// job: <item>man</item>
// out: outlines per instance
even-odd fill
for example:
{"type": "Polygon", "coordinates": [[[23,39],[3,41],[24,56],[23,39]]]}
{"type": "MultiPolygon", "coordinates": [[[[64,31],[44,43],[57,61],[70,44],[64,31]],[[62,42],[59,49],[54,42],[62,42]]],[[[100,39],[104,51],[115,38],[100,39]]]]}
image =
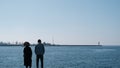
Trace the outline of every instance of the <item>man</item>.
{"type": "Polygon", "coordinates": [[[37,68],[39,68],[39,58],[41,61],[41,68],[43,68],[43,62],[45,50],[44,45],[42,44],[40,39],[39,38],[38,43],[35,47],[36,60],[36,64],[37,68]]]}

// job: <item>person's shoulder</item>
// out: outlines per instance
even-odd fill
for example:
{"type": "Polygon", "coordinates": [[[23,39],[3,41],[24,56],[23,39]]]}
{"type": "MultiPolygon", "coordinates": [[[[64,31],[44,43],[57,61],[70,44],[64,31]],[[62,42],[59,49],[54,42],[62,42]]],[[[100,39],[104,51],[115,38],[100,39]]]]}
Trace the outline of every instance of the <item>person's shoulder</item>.
{"type": "Polygon", "coordinates": [[[40,44],[43,45],[45,44],[40,44]]]}
{"type": "Polygon", "coordinates": [[[39,45],[37,44],[36,44],[35,47],[39,45]]]}
{"type": "Polygon", "coordinates": [[[27,47],[24,47],[24,49],[27,49],[27,47]]]}
{"type": "Polygon", "coordinates": [[[35,47],[35,48],[39,47],[39,45],[38,43],[35,47]]]}
{"type": "Polygon", "coordinates": [[[26,49],[32,49],[30,47],[26,47],[26,49]]]}
{"type": "Polygon", "coordinates": [[[44,45],[42,44],[36,44],[39,46],[44,45]]]}

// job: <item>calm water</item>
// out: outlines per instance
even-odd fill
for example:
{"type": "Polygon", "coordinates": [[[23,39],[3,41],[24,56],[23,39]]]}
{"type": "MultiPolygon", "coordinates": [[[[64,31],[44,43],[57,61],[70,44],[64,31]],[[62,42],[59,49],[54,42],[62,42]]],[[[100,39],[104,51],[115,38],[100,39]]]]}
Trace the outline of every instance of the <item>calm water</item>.
{"type": "MultiPolygon", "coordinates": [[[[107,46],[99,47],[95,47],[85,46],[87,47],[79,46],[47,46],[45,47],[46,49],[45,57],[44,60],[45,58],[44,64],[45,62],[44,67],[47,68],[120,68],[120,46],[107,46]]],[[[10,47],[6,46],[0,46],[0,68],[26,68],[23,65],[23,47],[19,46],[10,47]]],[[[35,63],[35,57],[34,50],[34,46],[31,47],[33,51],[32,64],[32,68],[36,68],[35,63]]]]}

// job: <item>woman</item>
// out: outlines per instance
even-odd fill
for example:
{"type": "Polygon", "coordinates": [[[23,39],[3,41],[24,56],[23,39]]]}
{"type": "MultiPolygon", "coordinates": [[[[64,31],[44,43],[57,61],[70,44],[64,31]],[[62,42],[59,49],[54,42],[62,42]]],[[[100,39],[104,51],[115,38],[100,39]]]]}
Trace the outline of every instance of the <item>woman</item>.
{"type": "Polygon", "coordinates": [[[30,67],[28,68],[31,68],[32,58],[32,51],[30,47],[29,48],[30,44],[29,42],[24,42],[24,45],[25,47],[23,51],[24,53],[24,64],[26,67],[26,68],[30,67]]]}

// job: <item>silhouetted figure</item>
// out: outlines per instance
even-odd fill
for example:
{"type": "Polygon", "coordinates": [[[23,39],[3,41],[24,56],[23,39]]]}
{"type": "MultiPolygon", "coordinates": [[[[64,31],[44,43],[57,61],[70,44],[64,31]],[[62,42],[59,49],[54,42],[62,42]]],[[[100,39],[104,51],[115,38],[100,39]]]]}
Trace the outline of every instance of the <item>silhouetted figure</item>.
{"type": "Polygon", "coordinates": [[[29,42],[25,42],[24,45],[25,47],[23,51],[24,53],[24,64],[26,67],[26,68],[30,67],[28,68],[31,68],[32,58],[32,51],[30,47],[29,48],[30,44],[29,42]]]}
{"type": "Polygon", "coordinates": [[[39,38],[38,43],[35,47],[36,60],[36,67],[39,68],[39,58],[41,61],[41,68],[43,68],[44,63],[43,62],[44,58],[44,54],[45,50],[44,45],[42,44],[40,39],[39,38]]]}

